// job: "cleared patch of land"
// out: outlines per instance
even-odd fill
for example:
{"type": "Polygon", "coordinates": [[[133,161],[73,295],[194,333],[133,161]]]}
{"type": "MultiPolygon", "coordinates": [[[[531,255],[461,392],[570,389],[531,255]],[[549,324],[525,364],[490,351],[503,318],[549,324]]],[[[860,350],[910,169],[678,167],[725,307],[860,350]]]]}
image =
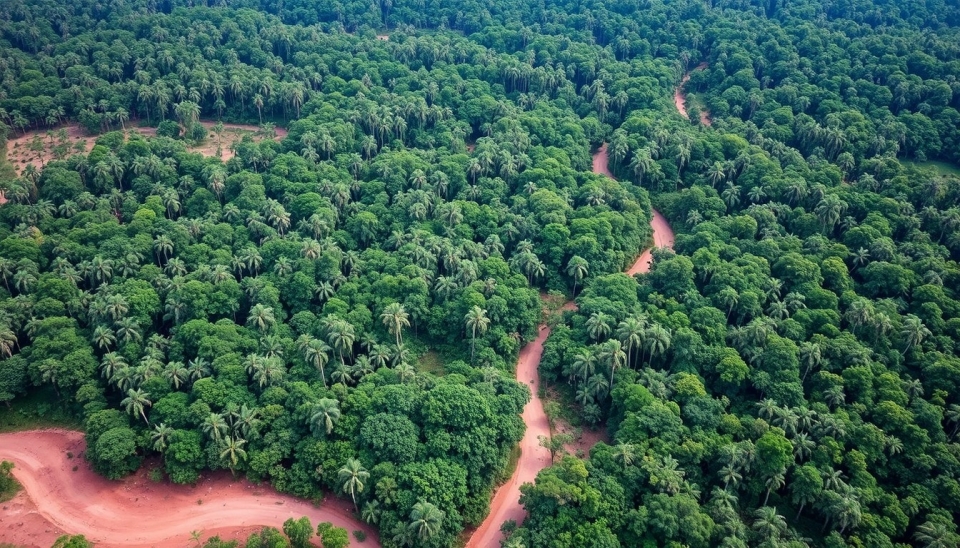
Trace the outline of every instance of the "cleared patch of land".
{"type": "Polygon", "coordinates": [[[908,160],[904,159],[900,161],[906,165],[910,165],[921,168],[929,168],[934,170],[939,174],[943,176],[951,176],[960,177],[960,166],[946,162],[929,160],[925,161],[908,160]]]}
{"type": "MultiPolygon", "coordinates": [[[[47,163],[53,160],[66,158],[75,153],[88,153],[93,147],[98,136],[86,135],[79,126],[71,124],[50,130],[38,130],[10,136],[7,143],[7,160],[19,176],[30,164],[39,170],[47,163]]],[[[248,134],[256,142],[268,139],[279,140],[286,136],[287,130],[274,127],[272,131],[266,131],[254,125],[224,123],[222,133],[218,136],[214,131],[216,121],[204,120],[200,122],[207,130],[207,137],[200,144],[188,144],[187,149],[207,157],[216,157],[219,149],[219,156],[223,161],[227,161],[234,156],[233,147],[248,134]]],[[[126,129],[127,134],[136,132],[148,137],[156,135],[156,127],[130,127],[126,129]]]]}
{"type": "Polygon", "coordinates": [[[245,480],[234,479],[228,472],[207,473],[197,485],[189,486],[150,481],[145,466],[137,473],[120,481],[110,481],[96,474],[83,458],[85,446],[82,432],[67,430],[34,430],[0,435],[0,459],[15,462],[14,474],[25,490],[0,508],[0,541],[20,546],[50,546],[61,533],[82,534],[99,547],[189,546],[191,530],[201,531],[203,540],[215,534],[225,539],[243,539],[261,526],[281,527],[286,519],[308,516],[313,524],[328,521],[349,531],[362,530],[368,535],[364,543],[351,539],[352,546],[379,547],[376,530],[353,517],[351,502],[330,497],[318,505],[278,493],[268,486],[256,486],[245,480]]]}

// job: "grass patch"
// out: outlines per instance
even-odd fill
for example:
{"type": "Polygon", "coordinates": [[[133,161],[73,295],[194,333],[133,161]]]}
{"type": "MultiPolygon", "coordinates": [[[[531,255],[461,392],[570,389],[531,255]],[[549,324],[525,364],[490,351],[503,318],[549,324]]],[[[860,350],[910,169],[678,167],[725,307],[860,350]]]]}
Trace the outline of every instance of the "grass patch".
{"type": "Polygon", "coordinates": [[[56,397],[52,390],[38,390],[24,397],[14,400],[9,408],[0,405],[0,432],[11,432],[47,428],[61,428],[79,430],[83,428],[82,422],[65,411],[60,404],[56,401],[56,397]]]}
{"type": "Polygon", "coordinates": [[[425,373],[430,373],[437,376],[443,376],[446,372],[444,366],[443,361],[438,353],[434,351],[429,351],[420,356],[417,365],[418,371],[425,373]]]}
{"type": "Polygon", "coordinates": [[[22,488],[21,484],[13,476],[11,471],[14,467],[14,463],[7,461],[3,461],[0,465],[0,503],[11,500],[22,488]]]}
{"type": "Polygon", "coordinates": [[[924,169],[932,169],[939,174],[943,176],[953,176],[960,177],[960,166],[955,165],[947,162],[935,161],[929,160],[925,161],[909,160],[905,159],[900,162],[906,165],[924,169]]]}

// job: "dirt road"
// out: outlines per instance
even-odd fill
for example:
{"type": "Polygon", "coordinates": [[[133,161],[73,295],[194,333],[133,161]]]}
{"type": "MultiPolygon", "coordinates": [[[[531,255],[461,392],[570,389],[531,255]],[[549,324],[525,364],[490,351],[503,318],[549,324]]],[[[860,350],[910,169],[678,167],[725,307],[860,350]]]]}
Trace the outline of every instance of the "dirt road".
{"type": "MultiPolygon", "coordinates": [[[[550,464],[550,456],[547,450],[539,446],[538,436],[549,436],[549,427],[542,402],[537,395],[539,384],[538,367],[543,351],[543,345],[550,333],[550,328],[541,325],[539,336],[521,349],[516,372],[516,380],[531,387],[532,398],[525,408],[522,416],[526,425],[526,431],[521,443],[521,454],[515,471],[510,480],[498,489],[492,501],[489,515],[468,541],[467,548],[498,548],[503,537],[499,527],[507,520],[515,520],[519,526],[527,514],[519,503],[520,487],[523,483],[533,482],[538,472],[550,464]]],[[[660,213],[653,210],[652,226],[654,245],[658,247],[672,247],[674,240],[673,231],[660,213]]],[[[593,157],[593,172],[613,178],[608,166],[607,144],[604,144],[593,157]]],[[[652,258],[649,249],[643,252],[626,272],[630,275],[649,271],[652,258]]],[[[563,308],[569,308],[574,303],[567,303],[563,308]]]]}
{"type": "Polygon", "coordinates": [[[85,449],[82,433],[74,431],[47,430],[0,434],[0,459],[14,461],[14,474],[25,490],[0,508],[0,543],[48,547],[62,533],[82,534],[99,547],[189,546],[191,531],[201,531],[203,540],[218,533],[222,538],[245,539],[248,534],[263,526],[281,527],[286,519],[307,516],[313,525],[326,520],[351,532],[351,546],[379,547],[376,530],[351,516],[351,502],[329,497],[318,508],[306,501],[279,494],[270,487],[233,479],[228,472],[208,475],[194,487],[150,482],[144,470],[122,481],[109,481],[96,474],[80,456],[85,449]],[[367,535],[365,542],[359,543],[352,536],[353,530],[363,530],[367,535]]]}

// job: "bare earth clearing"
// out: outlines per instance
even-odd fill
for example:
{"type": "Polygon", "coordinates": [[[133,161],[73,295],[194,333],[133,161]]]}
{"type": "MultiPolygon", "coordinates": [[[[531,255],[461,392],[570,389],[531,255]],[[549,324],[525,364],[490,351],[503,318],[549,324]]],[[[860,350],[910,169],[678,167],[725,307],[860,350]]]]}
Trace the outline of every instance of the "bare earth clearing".
{"type": "MultiPolygon", "coordinates": [[[[682,78],[680,84],[675,88],[674,97],[674,102],[679,113],[685,118],[689,119],[686,107],[687,97],[683,90],[684,86],[690,79],[690,72],[687,72],[682,78]]],[[[699,113],[701,124],[708,127],[712,125],[709,111],[702,109],[699,113]]],[[[699,70],[707,67],[707,63],[702,63],[693,70],[699,70]]]]}
{"type": "MultiPolygon", "coordinates": [[[[49,161],[56,159],[58,152],[63,153],[63,157],[67,157],[79,151],[87,153],[92,149],[98,136],[87,136],[78,125],[66,125],[61,128],[40,131],[29,131],[22,135],[11,136],[7,143],[7,159],[19,176],[28,164],[33,164],[38,170],[49,161]],[[60,129],[66,130],[66,139],[61,139],[58,135],[60,129]]],[[[223,132],[220,138],[221,150],[220,158],[225,162],[234,156],[231,149],[233,144],[241,141],[244,135],[250,135],[256,143],[265,138],[258,126],[225,123],[223,132]]],[[[217,150],[217,137],[212,129],[217,122],[211,121],[200,121],[208,131],[207,139],[198,146],[187,146],[188,151],[197,152],[207,157],[215,157],[217,150]]],[[[137,132],[145,136],[156,136],[156,128],[146,127],[127,127],[127,134],[137,132]]],[[[275,139],[279,140],[286,136],[287,130],[275,127],[275,139]]]]}
{"type": "MultiPolygon", "coordinates": [[[[499,528],[506,520],[514,520],[519,525],[527,515],[519,502],[521,484],[533,482],[538,472],[550,464],[550,453],[539,445],[539,436],[549,436],[550,432],[542,401],[538,396],[539,383],[538,368],[543,351],[543,345],[550,333],[550,328],[542,324],[538,337],[526,345],[520,352],[516,373],[517,381],[529,385],[533,397],[525,408],[522,416],[526,426],[526,431],[520,443],[521,455],[513,475],[508,481],[497,489],[492,501],[489,515],[466,544],[467,548],[489,548],[499,546],[503,536],[499,528]]],[[[672,230],[661,214],[653,209],[652,225],[654,245],[658,247],[672,247],[674,238],[672,230]]],[[[613,178],[608,166],[607,144],[604,144],[593,157],[593,172],[613,178]]],[[[650,250],[645,250],[626,272],[630,275],[649,271],[651,259],[650,250]]],[[[588,433],[572,448],[589,450],[592,444],[604,438],[601,433],[588,433]]],[[[576,308],[572,303],[565,303],[564,309],[576,308]]]]}
{"type": "Polygon", "coordinates": [[[317,508],[308,502],[278,493],[266,485],[256,486],[244,480],[235,480],[227,473],[208,474],[195,486],[178,486],[166,482],[154,483],[147,478],[145,466],[138,473],[121,481],[109,481],[93,472],[89,464],[80,457],[85,447],[82,433],[63,429],[0,434],[0,458],[15,462],[14,474],[24,487],[24,491],[0,507],[0,544],[49,547],[61,533],[82,534],[99,547],[189,546],[191,530],[201,531],[203,540],[217,534],[226,539],[242,539],[263,526],[281,527],[285,519],[308,516],[313,524],[328,521],[349,531],[364,530],[368,538],[361,544],[351,537],[352,546],[379,547],[376,530],[352,517],[351,502],[329,497],[317,508]],[[67,451],[76,456],[69,460],[67,451]]]}

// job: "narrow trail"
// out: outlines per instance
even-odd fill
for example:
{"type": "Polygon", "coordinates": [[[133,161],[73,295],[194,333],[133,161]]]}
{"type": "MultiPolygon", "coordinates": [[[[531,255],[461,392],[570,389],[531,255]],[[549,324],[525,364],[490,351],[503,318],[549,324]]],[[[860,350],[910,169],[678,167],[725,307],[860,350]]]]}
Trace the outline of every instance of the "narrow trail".
{"type": "Polygon", "coordinates": [[[278,493],[267,485],[256,486],[245,480],[235,480],[227,473],[207,474],[195,487],[150,482],[145,469],[121,481],[110,481],[93,472],[89,464],[79,456],[85,449],[83,433],[69,430],[39,430],[0,434],[0,459],[15,462],[14,474],[25,490],[0,507],[0,542],[23,546],[50,546],[61,533],[82,534],[99,547],[189,546],[191,530],[201,531],[203,540],[217,534],[226,539],[241,539],[263,526],[281,527],[286,519],[307,516],[313,525],[326,520],[350,531],[363,530],[368,538],[362,544],[351,537],[351,546],[379,547],[376,530],[353,517],[351,502],[329,497],[318,508],[309,502],[278,493]],[[75,456],[68,459],[68,450],[75,456]]]}
{"type": "MultiPolygon", "coordinates": [[[[515,470],[510,480],[498,488],[491,502],[490,513],[466,544],[466,548],[493,548],[499,546],[503,536],[499,528],[506,520],[513,520],[519,525],[527,515],[519,501],[521,484],[534,482],[538,472],[550,464],[550,453],[539,445],[539,436],[549,436],[550,432],[542,401],[538,396],[539,383],[538,368],[545,342],[551,331],[549,327],[541,325],[538,337],[529,343],[521,350],[516,371],[516,381],[529,385],[532,393],[531,400],[524,409],[522,416],[527,429],[520,443],[521,454],[515,470]]],[[[652,209],[653,242],[656,247],[672,247],[674,240],[673,232],[663,215],[652,209]]],[[[593,155],[593,172],[613,178],[608,166],[607,144],[606,143],[593,155]]],[[[652,261],[651,250],[647,248],[626,271],[629,275],[648,272],[652,261]]],[[[564,304],[565,309],[574,308],[573,302],[564,304]]]]}
{"type": "MultiPolygon", "coordinates": [[[[673,99],[678,112],[685,118],[690,119],[686,107],[687,98],[683,89],[685,84],[689,81],[691,72],[684,74],[679,85],[675,89],[673,99]]],[[[708,127],[712,125],[712,120],[709,112],[705,110],[701,110],[699,114],[701,124],[708,127]]],[[[707,63],[702,63],[692,70],[700,70],[708,67],[707,63]]]]}

